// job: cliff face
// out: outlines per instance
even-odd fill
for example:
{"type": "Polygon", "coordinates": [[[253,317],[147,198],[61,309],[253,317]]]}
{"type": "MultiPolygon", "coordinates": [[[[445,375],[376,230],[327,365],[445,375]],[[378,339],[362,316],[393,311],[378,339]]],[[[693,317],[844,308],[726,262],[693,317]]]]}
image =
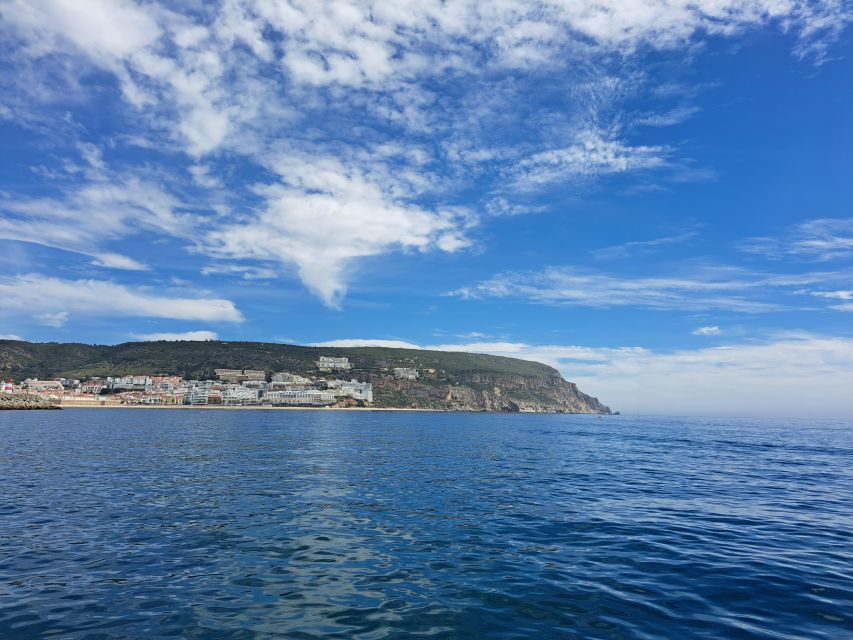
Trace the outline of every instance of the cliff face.
{"type": "Polygon", "coordinates": [[[574,383],[568,382],[557,376],[535,377],[475,373],[454,384],[436,384],[428,380],[420,381],[399,380],[388,377],[373,377],[375,403],[379,406],[471,411],[608,414],[611,410],[595,398],[580,392],[574,383]]]}

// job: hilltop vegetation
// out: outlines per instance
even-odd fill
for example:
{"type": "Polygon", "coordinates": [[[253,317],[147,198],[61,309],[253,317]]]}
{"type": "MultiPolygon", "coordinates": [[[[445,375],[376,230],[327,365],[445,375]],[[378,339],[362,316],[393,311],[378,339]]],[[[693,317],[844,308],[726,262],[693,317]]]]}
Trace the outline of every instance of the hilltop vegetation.
{"type": "Polygon", "coordinates": [[[316,371],[315,363],[320,355],[349,357],[354,373],[380,374],[396,367],[415,367],[422,370],[435,369],[438,377],[447,382],[465,381],[473,374],[490,374],[529,377],[559,377],[559,373],[553,368],[537,362],[480,354],[371,347],[347,348],[313,347],[257,342],[192,341],[164,342],[133,342],[110,346],[69,343],[36,343],[0,340],[0,374],[17,378],[30,377],[48,378],[53,377],[81,378],[122,374],[153,374],[178,375],[188,378],[213,378],[215,368],[263,369],[269,372],[286,371],[305,374],[316,371]]]}

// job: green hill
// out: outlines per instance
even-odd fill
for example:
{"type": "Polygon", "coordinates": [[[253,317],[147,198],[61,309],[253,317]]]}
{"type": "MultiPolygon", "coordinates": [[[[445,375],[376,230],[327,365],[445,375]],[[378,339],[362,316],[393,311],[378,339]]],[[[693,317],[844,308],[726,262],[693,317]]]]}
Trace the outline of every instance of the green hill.
{"type": "Polygon", "coordinates": [[[376,406],[466,410],[550,411],[608,413],[609,409],[564,380],[554,368],[537,362],[475,353],[365,347],[349,348],[315,347],[256,342],[192,341],[131,342],[112,346],[71,343],[34,343],[0,339],[0,376],[21,380],[28,377],[45,378],[63,377],[84,379],[97,376],[139,374],[178,375],[188,379],[212,379],[216,368],[243,369],[261,369],[271,373],[281,371],[311,375],[317,375],[316,362],[321,355],[350,358],[352,372],[339,375],[374,382],[376,406]],[[416,381],[394,380],[392,370],[396,367],[418,368],[421,377],[416,381]]]}
{"type": "Polygon", "coordinates": [[[471,353],[364,347],[352,348],[312,347],[260,342],[182,341],[133,342],[110,346],[69,343],[36,343],[0,340],[0,373],[18,378],[27,377],[83,377],[124,374],[157,374],[180,375],[186,378],[212,378],[215,368],[263,369],[269,372],[288,371],[299,373],[317,372],[315,364],[320,355],[349,357],[355,371],[377,373],[396,367],[412,367],[442,371],[448,379],[464,379],[473,372],[532,377],[560,376],[555,369],[540,363],[511,358],[471,353]]]}

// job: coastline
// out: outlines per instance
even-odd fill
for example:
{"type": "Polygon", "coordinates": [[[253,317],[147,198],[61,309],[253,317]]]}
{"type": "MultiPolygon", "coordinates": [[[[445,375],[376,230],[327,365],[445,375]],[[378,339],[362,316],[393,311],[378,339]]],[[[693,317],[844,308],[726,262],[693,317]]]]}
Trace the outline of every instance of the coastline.
{"type": "Polygon", "coordinates": [[[406,412],[454,412],[449,410],[439,409],[413,408],[401,407],[330,407],[251,405],[137,405],[116,403],[112,404],[102,404],[98,402],[61,402],[58,406],[62,408],[75,409],[81,408],[88,409],[134,409],[145,410],[149,409],[160,410],[241,410],[268,411],[273,410],[296,411],[362,411],[385,412],[389,411],[406,412]]]}
{"type": "MultiPolygon", "coordinates": [[[[71,401],[58,403],[57,407],[67,409],[118,409],[141,410],[187,410],[268,411],[309,411],[342,412],[394,412],[459,413],[526,414],[546,414],[559,415],[558,412],[519,411],[515,412],[472,410],[438,409],[405,407],[336,407],[320,406],[316,407],[306,406],[236,405],[156,405],[104,404],[89,401],[77,402],[71,401]]],[[[571,414],[567,412],[562,415],[606,415],[604,414],[580,413],[571,414]]]]}

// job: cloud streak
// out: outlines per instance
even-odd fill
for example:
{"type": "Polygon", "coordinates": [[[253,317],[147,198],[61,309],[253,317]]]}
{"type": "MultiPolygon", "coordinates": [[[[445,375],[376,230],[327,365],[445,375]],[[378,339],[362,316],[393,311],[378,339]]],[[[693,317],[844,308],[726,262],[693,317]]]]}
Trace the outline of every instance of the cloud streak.
{"type": "Polygon", "coordinates": [[[853,257],[853,218],[821,218],[807,221],[795,226],[783,235],[775,237],[755,237],[742,241],[738,246],[742,251],[778,260],[789,259],[808,261],[827,261],[847,259],[853,257]]]}
{"type": "Polygon", "coordinates": [[[132,288],[108,281],[94,280],[69,280],[32,274],[0,278],[0,297],[3,301],[3,310],[31,314],[36,313],[48,318],[68,318],[68,314],[77,314],[89,317],[123,316],[216,322],[242,322],[243,316],[232,302],[225,299],[172,297],[132,288]]]}
{"type": "Polygon", "coordinates": [[[746,313],[755,313],[811,308],[802,301],[805,286],[824,286],[828,283],[848,281],[851,273],[844,271],[787,275],[752,272],[734,268],[681,269],[687,273],[683,276],[644,277],[610,274],[570,267],[552,267],[536,272],[508,272],[449,293],[464,299],[505,299],[547,304],[603,308],[631,306],[662,310],[703,310],[718,309],[746,313]]]}

